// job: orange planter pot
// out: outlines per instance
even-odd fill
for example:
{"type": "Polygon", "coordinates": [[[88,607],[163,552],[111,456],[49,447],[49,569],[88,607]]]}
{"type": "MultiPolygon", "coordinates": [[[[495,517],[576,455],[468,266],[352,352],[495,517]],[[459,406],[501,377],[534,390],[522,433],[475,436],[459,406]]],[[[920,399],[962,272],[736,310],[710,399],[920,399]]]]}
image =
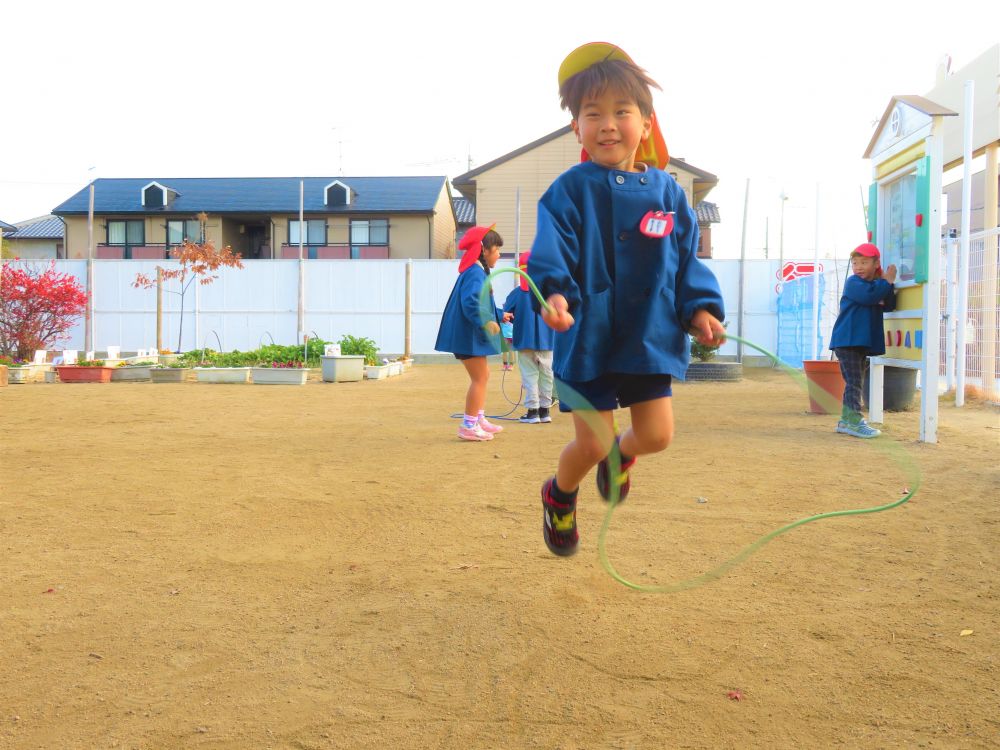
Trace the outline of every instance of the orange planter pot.
{"type": "Polygon", "coordinates": [[[845,382],[840,370],[839,362],[827,360],[804,360],[803,365],[807,381],[810,404],[810,412],[818,414],[840,414],[845,386],[845,382]]]}
{"type": "Polygon", "coordinates": [[[60,366],[56,368],[59,374],[60,381],[64,383],[82,382],[99,383],[110,383],[112,373],[115,368],[107,367],[65,366],[60,366]]]}

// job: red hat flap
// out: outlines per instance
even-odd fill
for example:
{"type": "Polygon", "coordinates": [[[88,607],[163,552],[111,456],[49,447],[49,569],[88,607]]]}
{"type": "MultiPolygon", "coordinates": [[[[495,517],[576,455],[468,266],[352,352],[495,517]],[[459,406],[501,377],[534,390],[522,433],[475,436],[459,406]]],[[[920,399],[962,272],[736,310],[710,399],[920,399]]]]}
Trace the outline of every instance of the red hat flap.
{"type": "Polygon", "coordinates": [[[482,241],[486,234],[495,228],[495,223],[487,227],[481,226],[475,226],[466,231],[458,245],[458,249],[465,251],[458,266],[458,272],[462,273],[478,261],[482,250],[482,241]]]}

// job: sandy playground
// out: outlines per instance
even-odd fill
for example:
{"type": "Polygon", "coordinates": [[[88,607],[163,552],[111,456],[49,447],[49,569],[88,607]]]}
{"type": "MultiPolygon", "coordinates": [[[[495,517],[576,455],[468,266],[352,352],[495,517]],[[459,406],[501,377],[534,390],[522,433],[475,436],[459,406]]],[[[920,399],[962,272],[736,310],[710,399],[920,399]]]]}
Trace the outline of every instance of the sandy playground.
{"type": "MultiPolygon", "coordinates": [[[[562,748],[994,748],[1000,745],[1000,419],[995,407],[942,403],[939,445],[916,443],[918,411],[887,414],[886,437],[914,457],[924,475],[918,495],[893,511],[810,523],[780,537],[718,580],[680,593],[640,594],[611,579],[598,558],[598,533],[605,509],[589,479],[580,493],[581,551],[569,560],[552,557],[542,542],[538,489],[572,430],[566,414],[549,425],[511,424],[493,443],[463,444],[454,437],[466,381],[458,364],[434,364],[385,381],[269,387],[194,384],[22,385],[0,388],[0,749],[13,748],[562,748]]],[[[899,499],[907,479],[890,454],[833,431],[832,419],[807,413],[806,394],[777,370],[761,369],[739,383],[694,383],[675,386],[676,440],[667,453],[638,462],[631,497],[613,516],[607,554],[623,576],[650,586],[682,581],[710,570],[774,527],[822,511],[872,506],[899,499]]],[[[503,406],[498,363],[491,379],[491,411],[503,406]]]]}

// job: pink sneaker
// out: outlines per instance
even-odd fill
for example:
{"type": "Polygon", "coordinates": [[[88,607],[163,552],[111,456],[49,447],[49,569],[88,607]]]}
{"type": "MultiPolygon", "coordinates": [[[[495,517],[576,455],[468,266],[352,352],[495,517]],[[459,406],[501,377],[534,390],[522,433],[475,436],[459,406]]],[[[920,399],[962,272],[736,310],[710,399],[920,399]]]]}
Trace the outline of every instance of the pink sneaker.
{"type": "Polygon", "coordinates": [[[483,431],[492,435],[503,431],[503,427],[499,425],[495,425],[489,422],[484,415],[484,417],[479,418],[477,426],[483,430],[483,431]]]}
{"type": "Polygon", "coordinates": [[[478,423],[471,428],[467,428],[462,425],[458,428],[458,438],[469,441],[487,441],[493,439],[493,435],[480,428],[478,423]]]}

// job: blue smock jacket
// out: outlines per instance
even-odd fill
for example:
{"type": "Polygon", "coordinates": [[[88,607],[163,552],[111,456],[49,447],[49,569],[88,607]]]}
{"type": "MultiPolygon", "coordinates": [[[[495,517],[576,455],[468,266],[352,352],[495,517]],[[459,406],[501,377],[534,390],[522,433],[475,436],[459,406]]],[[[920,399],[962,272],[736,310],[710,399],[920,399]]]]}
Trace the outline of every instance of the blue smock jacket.
{"type": "Polygon", "coordinates": [[[553,370],[562,380],[587,381],[606,373],[666,374],[683,381],[689,359],[688,329],[694,312],[704,308],[722,322],[725,307],[715,275],[696,257],[699,226],[682,189],[670,175],[653,167],[637,174],[608,169],[587,161],[564,172],[543,195],[538,205],[538,227],[527,270],[545,298],[557,292],[565,296],[576,323],[555,338],[553,370]],[[674,212],[674,230],[664,238],[650,238],[639,232],[640,221],[648,211],[674,212]]]}
{"type": "Polygon", "coordinates": [[[881,278],[867,281],[856,275],[850,275],[846,281],[837,319],[834,325],[829,345],[830,349],[841,347],[860,347],[866,349],[869,355],[880,355],[885,353],[885,336],[883,330],[883,313],[895,310],[895,292],[893,284],[881,278]]]}
{"type": "Polygon", "coordinates": [[[482,264],[477,262],[460,274],[453,288],[442,315],[435,350],[470,356],[488,356],[500,352],[500,337],[488,335],[483,326],[491,318],[499,324],[502,319],[502,311],[496,306],[491,289],[485,304],[481,308],[480,295],[487,274],[482,264]]]}
{"type": "Polygon", "coordinates": [[[510,312],[514,314],[513,325],[513,350],[523,350],[528,349],[540,351],[552,351],[556,332],[543,322],[540,316],[534,309],[531,301],[532,293],[515,286],[506,299],[503,308],[503,312],[510,312]]]}

